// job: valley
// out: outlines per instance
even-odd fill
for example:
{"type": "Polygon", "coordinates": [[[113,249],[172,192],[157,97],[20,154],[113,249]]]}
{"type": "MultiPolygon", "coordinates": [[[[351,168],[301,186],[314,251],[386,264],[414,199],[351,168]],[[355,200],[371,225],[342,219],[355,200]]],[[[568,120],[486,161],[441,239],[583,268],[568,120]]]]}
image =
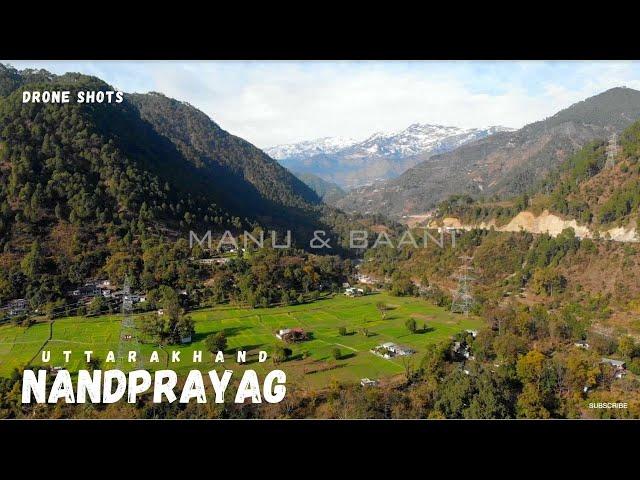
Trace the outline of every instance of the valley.
{"type": "Polygon", "coordinates": [[[121,103],[23,103],[23,91],[112,92],[115,88],[97,77],[76,73],[59,74],[0,65],[0,418],[14,418],[640,418],[640,110],[640,91],[615,86],[516,130],[502,127],[470,128],[415,123],[397,132],[372,134],[364,140],[332,137],[263,149],[227,131],[200,108],[157,92],[123,94],[121,103]],[[76,380],[78,371],[108,369],[113,358],[122,370],[173,368],[180,388],[191,370],[203,372],[228,366],[237,371],[228,388],[235,390],[242,375],[253,369],[261,379],[274,369],[287,373],[287,396],[279,403],[190,402],[156,403],[149,394],[104,405],[22,404],[17,401],[24,371],[42,367],[48,371],[47,386],[61,370],[76,380]],[[587,405],[614,400],[627,402],[630,408],[613,412],[590,409],[587,405]],[[456,235],[439,243],[425,227],[456,235]],[[328,239],[328,249],[313,249],[309,239],[328,239]],[[126,352],[139,352],[140,365],[124,361],[126,352]],[[238,352],[247,351],[248,362],[235,362],[238,352]],[[229,234],[237,244],[222,242],[229,234]],[[350,244],[355,232],[360,246],[350,244]],[[81,353],[93,351],[89,362],[81,353]]]}

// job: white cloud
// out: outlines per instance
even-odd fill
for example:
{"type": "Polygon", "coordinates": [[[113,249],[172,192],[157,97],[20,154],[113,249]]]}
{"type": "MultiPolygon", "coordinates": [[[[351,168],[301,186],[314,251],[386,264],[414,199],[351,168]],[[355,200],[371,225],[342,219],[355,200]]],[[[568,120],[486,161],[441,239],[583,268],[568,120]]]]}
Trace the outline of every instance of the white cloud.
{"type": "MultiPolygon", "coordinates": [[[[573,103],[612,87],[622,85],[640,89],[638,62],[58,62],[39,62],[43,66],[58,73],[69,70],[80,71],[96,75],[126,91],[156,90],[178,99],[187,101],[205,112],[223,128],[262,147],[327,136],[366,137],[375,131],[399,130],[414,122],[435,123],[467,127],[494,125],[517,127],[544,118],[573,103]]],[[[12,62],[18,67],[34,66],[37,62],[12,62]]]]}

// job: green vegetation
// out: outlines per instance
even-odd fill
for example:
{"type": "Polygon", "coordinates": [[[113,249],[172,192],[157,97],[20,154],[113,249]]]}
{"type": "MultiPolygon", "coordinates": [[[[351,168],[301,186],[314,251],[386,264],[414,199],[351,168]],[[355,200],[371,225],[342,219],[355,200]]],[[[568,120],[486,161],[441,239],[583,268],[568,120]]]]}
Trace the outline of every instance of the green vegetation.
{"type": "MultiPolygon", "coordinates": [[[[164,342],[146,340],[141,346],[142,355],[146,357],[145,368],[155,368],[148,361],[151,351],[158,350],[163,358],[157,368],[166,367],[167,351],[181,350],[181,362],[170,366],[182,375],[194,368],[205,370],[220,367],[211,356],[203,355],[203,363],[193,363],[191,356],[194,349],[209,352],[225,351],[226,367],[241,371],[244,367],[235,363],[235,351],[245,349],[252,355],[263,349],[282,363],[291,383],[318,387],[327,386],[331,379],[358,381],[363,377],[374,378],[402,374],[402,367],[399,361],[382,359],[371,354],[368,349],[390,340],[422,352],[430,344],[448,339],[456,333],[466,328],[478,328],[482,321],[476,318],[460,319],[441,309],[416,298],[397,298],[382,294],[357,298],[343,298],[339,296],[302,305],[264,309],[245,309],[222,307],[189,312],[195,331],[192,343],[185,345],[176,344],[160,349],[164,342]],[[300,326],[313,334],[311,340],[285,346],[292,351],[288,355],[274,346],[285,348],[275,337],[275,330],[300,326]],[[410,334],[404,325],[406,320],[413,317],[428,318],[432,328],[426,333],[410,334]],[[354,335],[341,336],[338,332],[339,326],[349,325],[349,330],[367,328],[368,336],[354,335]],[[375,314],[375,303],[381,299],[389,306],[388,316],[383,320],[375,314]],[[334,347],[343,352],[340,365],[331,365],[334,347]],[[308,352],[303,360],[303,352],[308,352]]],[[[116,350],[119,340],[120,316],[105,316],[90,319],[75,317],[56,319],[52,326],[52,338],[48,343],[49,323],[39,323],[27,329],[17,326],[0,326],[0,376],[9,376],[13,369],[22,367],[37,354],[43,345],[52,352],[52,367],[63,363],[62,350],[73,350],[74,355],[68,369],[76,371],[86,365],[82,351],[92,349],[103,361],[109,350],[116,350]]],[[[270,370],[272,365],[251,363],[250,367],[262,372],[270,370]]],[[[36,357],[34,364],[42,363],[36,357]]]]}
{"type": "Polygon", "coordinates": [[[327,181],[318,176],[311,173],[294,172],[294,174],[308,186],[324,201],[329,204],[333,204],[346,195],[346,192],[338,185],[332,182],[327,181]]]}
{"type": "MultiPolygon", "coordinates": [[[[42,72],[20,72],[0,65],[0,305],[13,298],[27,298],[33,308],[60,300],[66,292],[83,284],[87,279],[106,276],[118,285],[128,273],[136,287],[149,289],[164,285],[183,289],[202,280],[201,268],[186,261],[194,254],[187,245],[188,231],[221,233],[229,229],[237,235],[245,229],[295,230],[292,241],[307,245],[315,228],[327,231],[338,254],[340,248],[332,234],[353,227],[354,220],[320,203],[316,194],[284,168],[248,142],[228,134],[197,109],[158,94],[126,96],[122,104],[22,104],[22,89],[68,89],[73,97],[78,90],[108,90],[112,88],[97,78],[74,74],[57,76],[42,72]]],[[[92,312],[102,312],[102,305],[93,305],[92,312]]]]}

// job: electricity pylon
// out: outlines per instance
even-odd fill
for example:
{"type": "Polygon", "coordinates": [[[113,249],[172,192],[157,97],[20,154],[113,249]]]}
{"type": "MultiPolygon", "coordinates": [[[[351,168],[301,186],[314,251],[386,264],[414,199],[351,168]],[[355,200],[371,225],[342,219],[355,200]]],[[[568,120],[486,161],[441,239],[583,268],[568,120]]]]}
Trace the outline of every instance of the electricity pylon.
{"type": "Polygon", "coordinates": [[[465,256],[458,257],[462,260],[462,264],[459,269],[457,275],[453,275],[458,281],[458,287],[453,293],[451,309],[452,313],[462,313],[467,317],[475,302],[474,298],[471,292],[471,282],[475,279],[471,275],[472,269],[471,264],[472,257],[465,256]]]}
{"type": "Polygon", "coordinates": [[[139,344],[139,340],[137,331],[132,313],[133,309],[133,300],[131,296],[131,289],[128,277],[125,277],[123,288],[122,303],[122,318],[118,351],[117,362],[118,368],[122,370],[126,365],[134,369],[141,368],[141,358],[139,344]],[[136,351],[135,363],[128,361],[130,351],[136,351]]]}

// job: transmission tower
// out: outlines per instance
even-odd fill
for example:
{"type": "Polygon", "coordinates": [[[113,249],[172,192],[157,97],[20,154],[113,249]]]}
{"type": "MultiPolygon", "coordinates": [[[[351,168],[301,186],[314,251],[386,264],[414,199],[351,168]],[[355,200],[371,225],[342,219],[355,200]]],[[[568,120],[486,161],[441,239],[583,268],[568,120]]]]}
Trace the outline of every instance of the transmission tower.
{"type": "Polygon", "coordinates": [[[453,291],[453,296],[451,310],[454,313],[462,313],[467,317],[475,302],[474,298],[471,292],[471,284],[475,278],[470,275],[473,270],[471,266],[472,257],[466,256],[459,256],[462,263],[458,270],[458,273],[454,276],[458,281],[458,285],[457,289],[453,291]]]}
{"type": "Polygon", "coordinates": [[[139,340],[137,331],[132,313],[133,309],[133,300],[131,296],[131,289],[128,277],[125,277],[123,288],[122,305],[122,318],[118,350],[117,363],[118,368],[122,370],[127,366],[133,369],[141,368],[141,358],[139,344],[139,340]],[[130,351],[136,351],[136,362],[131,362],[128,361],[130,351]]]}
{"type": "Polygon", "coordinates": [[[615,164],[615,160],[618,154],[617,135],[615,132],[611,136],[607,148],[607,155],[606,168],[612,168],[615,164]]]}

